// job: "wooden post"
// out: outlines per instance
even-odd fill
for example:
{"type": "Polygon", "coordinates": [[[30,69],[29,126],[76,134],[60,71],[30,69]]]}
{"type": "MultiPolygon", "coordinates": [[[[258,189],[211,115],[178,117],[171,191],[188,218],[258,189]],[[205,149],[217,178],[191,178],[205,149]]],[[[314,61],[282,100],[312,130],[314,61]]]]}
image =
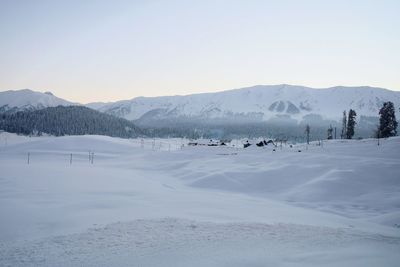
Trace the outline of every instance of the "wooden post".
{"type": "Polygon", "coordinates": [[[30,152],[28,152],[27,157],[27,163],[29,166],[30,162],[30,152]]]}
{"type": "Polygon", "coordinates": [[[72,152],[70,155],[70,166],[72,163],[72,152]]]}
{"type": "Polygon", "coordinates": [[[379,129],[377,135],[378,143],[378,147],[380,144],[380,134],[379,129]]]}

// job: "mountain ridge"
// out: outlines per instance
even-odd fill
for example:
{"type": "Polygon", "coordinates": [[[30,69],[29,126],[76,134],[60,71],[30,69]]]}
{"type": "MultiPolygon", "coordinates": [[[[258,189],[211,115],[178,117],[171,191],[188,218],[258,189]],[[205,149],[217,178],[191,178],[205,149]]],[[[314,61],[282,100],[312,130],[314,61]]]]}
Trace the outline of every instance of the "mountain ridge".
{"type": "MultiPolygon", "coordinates": [[[[343,110],[355,109],[359,115],[377,117],[382,103],[389,100],[395,103],[396,111],[400,104],[400,92],[378,87],[364,86],[337,86],[325,88],[315,88],[296,85],[280,84],[278,85],[259,85],[216,92],[199,93],[186,95],[179,95],[148,97],[141,96],[126,100],[111,102],[94,102],[83,105],[93,109],[130,120],[196,119],[194,120],[223,119],[235,120],[244,119],[254,119],[262,121],[283,117],[293,119],[299,122],[308,116],[318,115],[325,119],[340,120],[343,110]]],[[[0,92],[0,112],[8,112],[39,109],[47,107],[77,105],[77,103],[71,102],[55,96],[50,92],[42,93],[27,89],[11,90],[0,92]]]]}
{"type": "Polygon", "coordinates": [[[237,116],[257,116],[263,121],[280,116],[288,116],[300,122],[307,115],[320,115],[325,119],[332,119],[337,120],[341,118],[343,110],[354,109],[364,116],[378,116],[379,109],[384,101],[392,101],[397,108],[400,104],[400,92],[393,91],[383,88],[367,86],[348,87],[344,86],[338,86],[318,89],[309,87],[281,84],[283,85],[260,85],[211,93],[204,93],[185,95],[150,97],[136,97],[132,99],[113,102],[97,106],[98,110],[131,120],[139,120],[144,117],[148,117],[152,114],[160,118],[195,118],[212,119],[231,118],[237,116]]]}
{"type": "Polygon", "coordinates": [[[34,91],[30,89],[22,89],[20,90],[9,90],[0,92],[0,112],[12,112],[30,110],[36,110],[51,107],[59,106],[59,105],[63,106],[80,105],[77,103],[71,102],[64,99],[58,97],[48,91],[43,93],[41,92],[34,91]]]}

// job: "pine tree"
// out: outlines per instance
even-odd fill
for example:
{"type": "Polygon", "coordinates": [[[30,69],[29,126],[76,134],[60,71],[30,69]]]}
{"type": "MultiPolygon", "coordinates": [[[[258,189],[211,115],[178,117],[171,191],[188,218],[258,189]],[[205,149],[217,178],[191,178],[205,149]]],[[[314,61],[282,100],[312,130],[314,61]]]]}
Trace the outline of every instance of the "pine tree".
{"type": "Polygon", "coordinates": [[[346,134],[347,128],[347,123],[346,112],[344,109],[343,113],[342,126],[341,139],[345,139],[347,136],[347,132],[346,134]]]}
{"type": "Polygon", "coordinates": [[[310,132],[310,127],[307,123],[306,128],[306,130],[305,130],[307,137],[307,144],[309,144],[309,142],[310,138],[309,140],[310,132]]]}
{"type": "Polygon", "coordinates": [[[327,139],[330,140],[328,139],[333,139],[333,129],[331,124],[327,131],[327,139]]]}
{"type": "Polygon", "coordinates": [[[397,126],[398,124],[396,120],[394,106],[392,102],[388,101],[389,102],[385,102],[379,112],[380,116],[379,136],[384,138],[397,135],[397,126]]]}
{"type": "Polygon", "coordinates": [[[356,113],[354,110],[350,109],[349,111],[347,123],[346,138],[351,140],[354,135],[354,130],[356,122],[355,118],[357,114],[356,113]]]}

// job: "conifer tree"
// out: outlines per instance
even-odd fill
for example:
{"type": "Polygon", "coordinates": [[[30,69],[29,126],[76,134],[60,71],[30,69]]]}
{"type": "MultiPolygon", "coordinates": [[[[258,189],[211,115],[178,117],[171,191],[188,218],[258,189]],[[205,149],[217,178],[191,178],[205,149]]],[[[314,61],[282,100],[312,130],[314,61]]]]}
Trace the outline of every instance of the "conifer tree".
{"type": "Polygon", "coordinates": [[[352,138],[354,135],[354,130],[356,122],[355,118],[357,114],[356,113],[354,110],[350,109],[348,115],[347,125],[346,136],[347,139],[352,139],[352,138]]]}
{"type": "Polygon", "coordinates": [[[333,139],[333,129],[331,124],[327,131],[327,139],[330,140],[328,139],[333,139]]]}
{"type": "Polygon", "coordinates": [[[393,136],[397,135],[397,126],[398,124],[396,120],[394,106],[392,102],[388,101],[389,102],[385,102],[379,112],[380,116],[379,135],[379,136],[384,138],[393,136]]]}
{"type": "Polygon", "coordinates": [[[346,112],[344,109],[343,113],[342,126],[341,139],[345,139],[347,136],[347,132],[346,134],[347,128],[347,119],[346,112]]]}
{"type": "Polygon", "coordinates": [[[305,130],[307,137],[307,144],[309,144],[309,142],[310,138],[309,140],[310,132],[310,127],[307,123],[306,128],[306,130],[305,130]]]}

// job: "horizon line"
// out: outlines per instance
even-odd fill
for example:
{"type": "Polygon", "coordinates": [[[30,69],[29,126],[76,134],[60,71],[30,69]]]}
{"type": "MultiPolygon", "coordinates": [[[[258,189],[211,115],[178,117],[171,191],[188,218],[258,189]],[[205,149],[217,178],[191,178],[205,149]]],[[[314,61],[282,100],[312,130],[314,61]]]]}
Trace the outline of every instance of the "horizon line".
{"type": "Polygon", "coordinates": [[[30,88],[14,89],[0,90],[0,93],[10,91],[17,91],[28,90],[33,92],[40,93],[44,94],[49,93],[55,97],[74,103],[86,105],[90,104],[99,103],[105,104],[132,100],[138,98],[147,98],[170,97],[182,97],[196,95],[211,94],[215,94],[238,90],[249,89],[257,87],[274,87],[279,86],[298,87],[302,87],[307,89],[318,90],[325,90],[343,87],[344,88],[371,88],[385,90],[393,92],[400,92],[400,90],[395,90],[382,87],[378,87],[367,85],[360,85],[354,86],[340,85],[325,87],[311,87],[303,85],[293,84],[287,84],[284,83],[280,84],[259,84],[237,88],[224,89],[216,91],[206,92],[198,92],[186,94],[165,95],[151,96],[147,96],[141,95],[126,99],[122,99],[113,101],[97,101],[83,102],[71,101],[57,94],[54,94],[52,90],[39,90],[30,88]]]}

